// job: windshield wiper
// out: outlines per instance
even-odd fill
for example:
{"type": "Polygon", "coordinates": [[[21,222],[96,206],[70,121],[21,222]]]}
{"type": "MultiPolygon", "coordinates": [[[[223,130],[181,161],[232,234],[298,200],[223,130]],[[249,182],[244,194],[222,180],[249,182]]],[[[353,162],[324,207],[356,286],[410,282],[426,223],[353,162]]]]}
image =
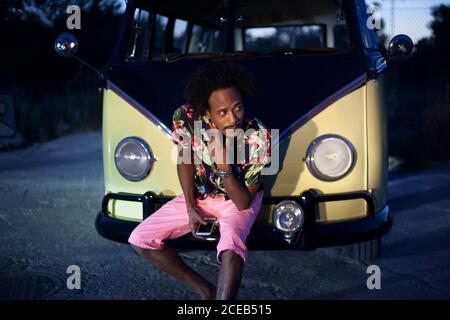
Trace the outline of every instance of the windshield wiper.
{"type": "Polygon", "coordinates": [[[184,53],[176,54],[172,56],[164,58],[165,62],[170,63],[178,61],[186,58],[190,58],[203,57],[209,56],[218,57],[223,56],[226,54],[222,52],[218,53],[211,53],[205,52],[207,53],[184,53]]]}

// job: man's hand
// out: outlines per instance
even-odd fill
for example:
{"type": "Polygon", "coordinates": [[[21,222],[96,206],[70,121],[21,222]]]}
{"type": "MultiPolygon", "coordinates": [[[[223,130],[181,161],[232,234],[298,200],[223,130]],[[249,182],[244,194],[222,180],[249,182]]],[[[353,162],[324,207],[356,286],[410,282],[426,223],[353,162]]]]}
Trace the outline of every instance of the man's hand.
{"type": "MultiPolygon", "coordinates": [[[[229,162],[233,161],[232,160],[232,159],[227,158],[227,152],[231,151],[227,150],[221,137],[213,136],[212,136],[208,146],[210,154],[213,160],[216,164],[218,169],[221,170],[226,170],[229,166],[229,162]]],[[[226,138],[227,140],[230,138],[226,138]]]]}
{"type": "Polygon", "coordinates": [[[193,207],[189,206],[187,209],[189,217],[189,225],[192,233],[194,237],[198,237],[195,234],[196,231],[200,223],[204,225],[207,224],[203,219],[198,213],[196,209],[193,207]]]}

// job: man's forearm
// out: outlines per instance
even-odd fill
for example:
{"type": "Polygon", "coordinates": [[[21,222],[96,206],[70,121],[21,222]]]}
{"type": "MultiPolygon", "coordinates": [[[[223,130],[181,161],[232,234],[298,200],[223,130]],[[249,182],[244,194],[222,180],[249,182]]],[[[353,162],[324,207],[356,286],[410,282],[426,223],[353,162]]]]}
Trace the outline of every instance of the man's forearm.
{"type": "MultiPolygon", "coordinates": [[[[233,172],[230,176],[223,178],[225,190],[226,190],[227,194],[234,203],[235,203],[239,210],[243,210],[247,209],[250,205],[252,200],[252,197],[248,189],[239,182],[233,172]]],[[[229,170],[230,168],[226,169],[229,170]]]]}
{"type": "Polygon", "coordinates": [[[182,163],[177,165],[177,170],[178,176],[180,183],[186,202],[186,207],[196,207],[196,202],[194,194],[195,168],[194,164],[186,164],[182,163]]]}

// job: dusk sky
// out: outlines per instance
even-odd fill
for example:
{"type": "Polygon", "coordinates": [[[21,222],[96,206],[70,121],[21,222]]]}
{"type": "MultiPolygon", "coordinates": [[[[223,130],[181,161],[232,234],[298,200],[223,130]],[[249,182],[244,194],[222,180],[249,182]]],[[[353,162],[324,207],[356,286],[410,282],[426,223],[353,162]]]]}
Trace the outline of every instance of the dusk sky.
{"type": "Polygon", "coordinates": [[[419,39],[430,36],[431,31],[428,25],[432,21],[431,8],[440,4],[450,5],[450,0],[388,0],[368,1],[366,0],[367,3],[373,2],[377,2],[381,4],[381,16],[384,20],[386,22],[385,33],[392,36],[392,2],[394,5],[394,35],[402,33],[410,36],[413,40],[415,44],[419,39]]]}

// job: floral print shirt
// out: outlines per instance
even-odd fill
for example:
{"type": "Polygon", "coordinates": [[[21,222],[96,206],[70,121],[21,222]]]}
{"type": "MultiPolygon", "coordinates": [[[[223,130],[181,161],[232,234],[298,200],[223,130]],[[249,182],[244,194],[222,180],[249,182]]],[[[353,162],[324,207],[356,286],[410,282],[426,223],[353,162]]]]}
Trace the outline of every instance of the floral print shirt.
{"type": "MultiPolygon", "coordinates": [[[[185,150],[189,148],[194,158],[195,169],[195,194],[197,199],[205,199],[208,195],[212,197],[218,197],[223,196],[227,199],[229,199],[223,184],[223,179],[217,176],[217,165],[212,159],[207,144],[210,139],[211,131],[207,130],[216,128],[205,114],[194,119],[194,110],[188,105],[184,105],[176,109],[173,116],[173,124],[172,139],[177,145],[185,150]],[[194,120],[197,120],[197,126],[194,125],[194,120]]],[[[270,154],[270,132],[257,118],[249,119],[245,118],[241,128],[244,133],[243,139],[244,143],[238,144],[236,137],[234,142],[235,148],[234,152],[235,156],[235,160],[231,166],[233,173],[241,184],[248,187],[248,186],[260,184],[260,189],[262,189],[262,181],[261,172],[265,165],[269,162],[270,154]],[[244,155],[237,160],[238,149],[244,155]]]]}

